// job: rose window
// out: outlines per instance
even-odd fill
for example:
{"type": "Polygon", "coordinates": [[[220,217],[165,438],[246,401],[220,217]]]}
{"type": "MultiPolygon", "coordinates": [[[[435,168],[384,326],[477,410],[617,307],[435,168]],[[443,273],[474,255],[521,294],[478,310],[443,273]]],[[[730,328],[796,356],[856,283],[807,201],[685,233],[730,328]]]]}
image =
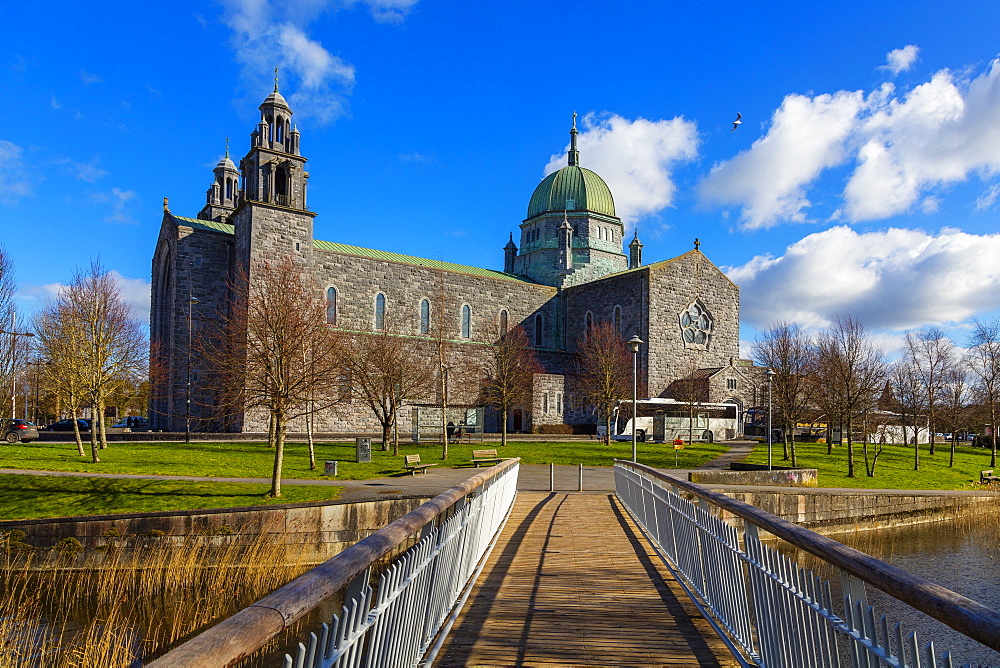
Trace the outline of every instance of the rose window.
{"type": "Polygon", "coordinates": [[[686,347],[707,347],[713,328],[713,319],[701,302],[696,300],[679,315],[682,338],[686,347]]]}

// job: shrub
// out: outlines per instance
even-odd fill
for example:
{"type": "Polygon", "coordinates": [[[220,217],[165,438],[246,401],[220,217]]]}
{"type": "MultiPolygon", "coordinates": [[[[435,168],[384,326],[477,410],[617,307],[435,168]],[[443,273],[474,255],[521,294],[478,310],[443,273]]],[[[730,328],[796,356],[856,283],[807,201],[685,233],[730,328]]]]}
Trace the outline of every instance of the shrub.
{"type": "Polygon", "coordinates": [[[66,537],[61,540],[52,548],[58,553],[65,556],[76,556],[85,549],[78,539],[74,537],[66,537]]]}
{"type": "Polygon", "coordinates": [[[543,424],[541,425],[535,425],[532,430],[532,433],[539,434],[573,434],[574,432],[572,425],[560,424],[543,424]]]}
{"type": "Polygon", "coordinates": [[[112,526],[101,534],[102,537],[111,538],[118,538],[122,536],[122,535],[118,528],[114,526],[112,526]]]}

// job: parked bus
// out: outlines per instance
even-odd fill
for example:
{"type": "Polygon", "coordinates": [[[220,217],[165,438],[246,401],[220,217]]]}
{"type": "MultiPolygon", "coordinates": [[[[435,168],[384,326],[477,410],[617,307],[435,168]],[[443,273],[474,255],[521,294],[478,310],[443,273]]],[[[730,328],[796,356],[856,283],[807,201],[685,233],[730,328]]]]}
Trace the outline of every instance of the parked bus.
{"type": "MultiPolygon", "coordinates": [[[[637,400],[636,437],[637,441],[671,442],[677,438],[687,441],[709,441],[735,439],[742,434],[738,405],[728,403],[696,403],[691,411],[689,404],[672,399],[649,398],[637,400]]],[[[631,417],[632,407],[631,399],[618,402],[612,414],[612,427],[615,431],[613,438],[618,441],[630,441],[632,437],[633,421],[631,417]]],[[[599,425],[599,434],[603,429],[599,425]]]]}

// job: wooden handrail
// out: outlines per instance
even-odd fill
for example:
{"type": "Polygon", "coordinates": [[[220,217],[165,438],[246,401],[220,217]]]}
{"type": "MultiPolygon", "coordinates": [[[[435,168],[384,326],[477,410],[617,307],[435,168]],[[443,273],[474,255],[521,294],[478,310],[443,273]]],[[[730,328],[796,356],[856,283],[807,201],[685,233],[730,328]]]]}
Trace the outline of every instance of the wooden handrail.
{"type": "Polygon", "coordinates": [[[148,668],[175,668],[229,666],[250,655],[289,626],[344,588],[356,577],[409,539],[491,478],[519,462],[519,457],[504,461],[471,477],[466,481],[447,490],[419,507],[348,548],[269,595],[193,638],[149,664],[148,668]]]}
{"type": "Polygon", "coordinates": [[[641,464],[625,460],[615,460],[616,464],[635,469],[708,501],[783,540],[863,580],[867,583],[990,648],[1000,651],[1000,613],[975,601],[848,546],[743,502],[641,464]]]}

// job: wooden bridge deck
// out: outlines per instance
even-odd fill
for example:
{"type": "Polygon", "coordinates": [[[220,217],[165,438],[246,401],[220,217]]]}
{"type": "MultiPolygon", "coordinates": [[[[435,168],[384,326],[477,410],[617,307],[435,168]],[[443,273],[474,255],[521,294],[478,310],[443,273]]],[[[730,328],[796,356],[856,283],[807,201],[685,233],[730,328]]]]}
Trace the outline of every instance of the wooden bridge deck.
{"type": "Polygon", "coordinates": [[[613,495],[570,493],[520,493],[504,530],[463,611],[439,653],[435,666],[735,666],[739,665],[674,580],[613,495]]]}

